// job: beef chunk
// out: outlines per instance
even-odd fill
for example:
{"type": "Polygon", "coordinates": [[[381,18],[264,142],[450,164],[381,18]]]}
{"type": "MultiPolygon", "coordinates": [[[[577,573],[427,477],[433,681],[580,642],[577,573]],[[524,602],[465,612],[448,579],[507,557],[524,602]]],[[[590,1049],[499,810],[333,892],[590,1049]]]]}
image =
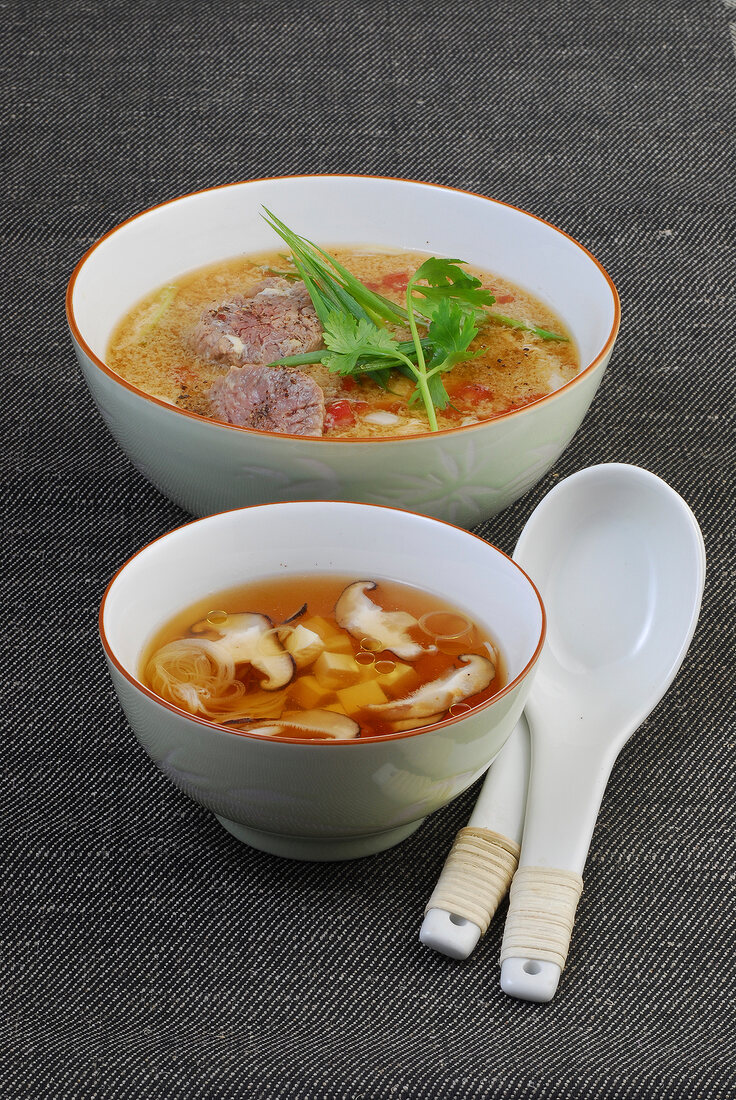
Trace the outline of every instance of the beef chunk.
{"type": "Polygon", "coordinates": [[[232,366],[257,363],[266,363],[291,355],[314,351],[322,345],[321,326],[304,284],[275,277],[265,279],[254,286],[247,295],[239,295],[217,306],[205,310],[190,338],[191,347],[200,356],[232,366]]]}
{"type": "Polygon", "coordinates": [[[325,410],[323,391],[313,378],[298,369],[250,365],[231,368],[227,375],[212,384],[208,394],[212,411],[217,418],[228,423],[258,430],[315,436],[322,436],[325,410]]]}

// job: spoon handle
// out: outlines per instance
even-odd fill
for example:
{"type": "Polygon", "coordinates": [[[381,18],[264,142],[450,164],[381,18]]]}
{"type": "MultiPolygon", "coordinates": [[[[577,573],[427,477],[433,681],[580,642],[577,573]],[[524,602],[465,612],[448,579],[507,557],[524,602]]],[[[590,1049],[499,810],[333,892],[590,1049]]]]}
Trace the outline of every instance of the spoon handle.
{"type": "Polygon", "coordinates": [[[426,908],[420,935],[421,943],[453,958],[468,958],[487,929],[499,903],[506,893],[517,866],[523,826],[530,752],[528,727],[523,715],[488,771],[468,825],[459,831],[426,908]]]}
{"type": "Polygon", "coordinates": [[[518,870],[513,880],[501,954],[501,987],[508,994],[525,1000],[548,1001],[553,997],[567,956],[577,906],[583,884],[581,877],[602,798],[615,755],[592,742],[584,746],[561,743],[556,739],[536,736],[532,725],[532,760],[522,849],[518,870]]]}

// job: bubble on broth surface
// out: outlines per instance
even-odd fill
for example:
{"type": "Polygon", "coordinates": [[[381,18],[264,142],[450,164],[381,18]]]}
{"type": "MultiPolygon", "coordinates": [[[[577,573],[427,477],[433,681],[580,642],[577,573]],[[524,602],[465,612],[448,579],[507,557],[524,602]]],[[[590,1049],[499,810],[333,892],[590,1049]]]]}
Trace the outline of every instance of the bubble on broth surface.
{"type": "Polygon", "coordinates": [[[355,659],[358,664],[368,666],[374,663],[375,659],[375,655],[372,653],[365,650],[361,650],[356,654],[355,659]]]}
{"type": "Polygon", "coordinates": [[[470,633],[474,625],[466,616],[454,612],[432,611],[422,616],[418,621],[419,626],[423,631],[437,640],[448,641],[459,639],[470,633]]]}
{"type": "Polygon", "coordinates": [[[459,702],[452,705],[449,709],[449,714],[454,717],[460,716],[468,712],[473,708],[465,702],[459,702]]]}
{"type": "Polygon", "coordinates": [[[386,658],[385,660],[377,661],[375,665],[376,672],[380,675],[389,675],[395,668],[397,663],[392,660],[386,658]]]}
{"type": "Polygon", "coordinates": [[[228,620],[228,613],[222,610],[213,610],[207,613],[206,622],[213,626],[221,626],[228,620]]]}
{"type": "Polygon", "coordinates": [[[370,637],[365,637],[360,640],[360,644],[362,649],[373,653],[381,651],[384,647],[383,643],[378,639],[370,637]]]}

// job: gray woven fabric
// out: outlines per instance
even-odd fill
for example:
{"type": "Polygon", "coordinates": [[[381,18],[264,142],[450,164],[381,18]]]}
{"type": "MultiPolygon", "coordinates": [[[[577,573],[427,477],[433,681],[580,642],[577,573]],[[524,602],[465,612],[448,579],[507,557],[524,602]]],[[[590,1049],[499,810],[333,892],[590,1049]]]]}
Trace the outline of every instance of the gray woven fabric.
{"type": "Polygon", "coordinates": [[[733,286],[727,277],[733,237],[734,0],[481,2],[434,0],[286,0],[209,4],[79,2],[3,4],[3,249],[7,324],[3,339],[4,631],[3,945],[0,1094],[4,1097],[321,1097],[330,1098],[695,1097],[725,1100],[736,1086],[728,1013],[733,987],[733,810],[730,745],[733,452],[727,433],[733,357],[733,286]],[[592,463],[621,459],[652,469],[685,496],[704,527],[710,572],[701,622],[687,663],[668,696],[623,753],[613,773],[591,849],[569,963],[556,999],[545,1007],[509,1000],[498,989],[499,916],[472,960],[460,965],[419,947],[421,912],[456,829],[466,822],[475,791],[436,815],[407,843],[380,856],[341,865],[299,865],[242,847],[155,771],[127,728],[108,680],[96,635],[96,608],[107,580],[131,552],[187,518],[148,486],[111,441],[77,373],[63,314],[64,287],[75,262],[95,238],[140,208],[216,182],[303,171],[358,171],[425,179],[480,191],[532,210],[574,234],[600,258],[620,288],[624,321],[611,368],[581,431],[545,483],[480,531],[509,552],[531,509],[556,479],[592,463]]]}

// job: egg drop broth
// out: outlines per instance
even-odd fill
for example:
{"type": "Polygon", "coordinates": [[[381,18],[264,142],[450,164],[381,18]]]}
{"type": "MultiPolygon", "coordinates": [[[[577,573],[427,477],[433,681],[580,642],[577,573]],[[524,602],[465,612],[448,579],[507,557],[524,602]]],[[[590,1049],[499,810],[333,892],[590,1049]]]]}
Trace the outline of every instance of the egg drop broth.
{"type": "MultiPolygon", "coordinates": [[[[188,341],[204,309],[246,292],[265,277],[292,270],[282,251],[272,251],[232,258],[184,274],[168,287],[159,288],[136,304],[116,326],[107,350],[106,364],[133,386],[176,407],[205,416],[212,417],[207,392],[211,384],[225,373],[228,368],[193,353],[188,341]]],[[[574,341],[544,340],[536,335],[487,321],[468,349],[478,357],[458,364],[442,377],[452,404],[437,413],[439,430],[471,425],[523,407],[562,387],[579,372],[580,364],[574,341]]],[[[430,428],[421,403],[408,405],[414,382],[393,370],[388,375],[386,391],[366,376],[340,377],[319,363],[298,368],[311,375],[324,390],[326,410],[324,437],[338,439],[373,439],[425,433],[430,428]]],[[[427,256],[419,252],[353,247],[331,247],[331,253],[367,286],[404,307],[406,282],[427,256]]],[[[540,300],[516,284],[469,264],[467,268],[498,300],[493,309],[508,316],[569,337],[562,320],[540,300]]],[[[408,331],[395,326],[391,331],[401,340],[411,339],[408,331]]]]}
{"type": "MultiPolygon", "coordinates": [[[[249,665],[236,665],[236,675],[245,687],[245,703],[251,697],[271,712],[255,724],[266,727],[278,721],[278,713],[328,708],[347,715],[359,724],[361,738],[398,733],[459,715],[486,702],[506,685],[506,672],[502,656],[489,634],[464,611],[423,590],[390,580],[376,578],[377,587],[368,593],[370,600],[387,611],[408,611],[428,629],[410,628],[409,635],[425,647],[435,643],[438,651],[410,659],[399,658],[380,645],[380,639],[356,639],[336,623],[335,606],[345,588],[360,578],[313,574],[307,577],[270,577],[214,594],[184,609],[157,632],[144,651],[138,676],[149,689],[156,691],[150,672],[151,658],[166,645],[180,639],[217,639],[217,632],[201,629],[208,616],[218,622],[220,614],[255,613],[267,616],[276,627],[290,618],[292,629],[301,624],[324,635],[326,650],[356,658],[355,671],[338,684],[325,678],[317,662],[296,671],[287,687],[267,693],[261,688],[263,677],[249,665]],[[363,686],[374,680],[368,699],[381,702],[375,686],[386,701],[402,698],[452,669],[464,667],[458,655],[472,653],[491,659],[496,672],[488,687],[439,715],[411,720],[389,721],[359,705],[363,686]],[[306,603],[306,609],[296,618],[292,618],[306,603]],[[444,635],[438,638],[428,630],[444,635]]],[[[227,721],[227,713],[218,718],[205,713],[198,716],[230,728],[257,731],[250,721],[227,721]]],[[[290,727],[283,735],[315,739],[314,733],[300,733],[290,727]]],[[[163,695],[180,707],[182,702],[163,695]]]]}

